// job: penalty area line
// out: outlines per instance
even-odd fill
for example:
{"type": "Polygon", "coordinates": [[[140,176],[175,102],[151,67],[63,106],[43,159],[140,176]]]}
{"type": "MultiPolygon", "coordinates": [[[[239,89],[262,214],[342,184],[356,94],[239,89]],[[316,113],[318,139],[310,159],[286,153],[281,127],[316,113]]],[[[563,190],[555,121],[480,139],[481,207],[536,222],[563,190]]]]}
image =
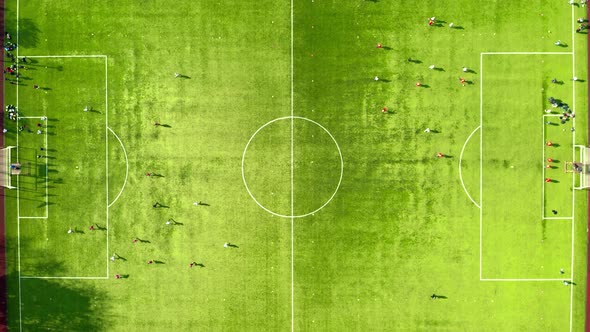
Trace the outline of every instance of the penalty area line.
{"type": "Polygon", "coordinates": [[[32,58],[105,58],[108,56],[106,55],[29,55],[21,55],[21,57],[32,58]]]}
{"type": "Polygon", "coordinates": [[[20,276],[20,279],[62,279],[83,280],[101,280],[108,279],[108,277],[77,277],[57,276],[20,276]]]}
{"type": "Polygon", "coordinates": [[[481,278],[480,281],[484,281],[503,282],[535,282],[556,281],[570,281],[571,283],[572,279],[570,278],[521,278],[523,279],[515,278],[481,278]]]}

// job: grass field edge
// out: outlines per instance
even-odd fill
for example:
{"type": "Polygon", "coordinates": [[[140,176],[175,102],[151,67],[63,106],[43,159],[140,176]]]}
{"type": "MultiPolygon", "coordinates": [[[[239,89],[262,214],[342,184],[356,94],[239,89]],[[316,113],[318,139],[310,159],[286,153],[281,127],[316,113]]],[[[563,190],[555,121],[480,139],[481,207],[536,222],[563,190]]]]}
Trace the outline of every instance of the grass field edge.
{"type": "MultiPolygon", "coordinates": [[[[587,259],[586,290],[585,327],[585,331],[588,331],[590,327],[589,316],[590,318],[590,303],[588,302],[590,299],[590,245],[587,245],[587,259]]],[[[590,143],[590,88],[588,94],[588,123],[587,134],[588,140],[590,143]]],[[[590,228],[590,195],[587,194],[587,229],[590,228]]],[[[590,67],[590,52],[588,52],[587,59],[587,63],[589,69],[590,67]]],[[[587,232],[587,244],[590,243],[590,233],[587,232]]],[[[590,7],[587,7],[587,17],[590,17],[590,7]]],[[[587,39],[588,50],[590,50],[590,39],[587,39]]],[[[590,80],[590,71],[587,75],[587,80],[590,80]]]]}
{"type": "MultiPolygon", "coordinates": [[[[6,228],[5,194],[5,190],[2,186],[0,189],[0,332],[8,331],[7,306],[8,297],[7,288],[7,276],[6,253],[6,238],[5,234],[6,228]]],[[[0,19],[0,37],[2,41],[2,45],[4,45],[5,27],[4,10],[5,0],[0,0],[0,10],[2,11],[0,19]]],[[[3,111],[4,109],[4,74],[3,72],[0,84],[0,106],[3,111]]],[[[0,128],[4,129],[4,113],[0,118],[0,128]]],[[[0,147],[4,148],[4,133],[0,137],[0,147]]],[[[0,50],[0,57],[4,59],[4,49],[3,46],[0,50]]]]}

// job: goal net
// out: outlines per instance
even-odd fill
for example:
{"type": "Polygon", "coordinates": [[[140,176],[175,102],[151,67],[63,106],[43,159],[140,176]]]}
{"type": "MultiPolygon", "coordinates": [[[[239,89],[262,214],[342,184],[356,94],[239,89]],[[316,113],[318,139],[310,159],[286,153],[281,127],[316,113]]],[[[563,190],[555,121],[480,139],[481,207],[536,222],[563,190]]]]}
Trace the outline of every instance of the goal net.
{"type": "Polygon", "coordinates": [[[564,171],[570,173],[574,173],[579,179],[573,189],[585,189],[590,188],[590,148],[580,145],[575,145],[575,149],[579,149],[579,161],[565,162],[564,171]]]}
{"type": "Polygon", "coordinates": [[[18,175],[20,172],[20,164],[16,163],[11,163],[11,152],[14,146],[8,146],[8,147],[0,149],[0,186],[11,189],[16,188],[12,184],[12,175],[18,175]]]}

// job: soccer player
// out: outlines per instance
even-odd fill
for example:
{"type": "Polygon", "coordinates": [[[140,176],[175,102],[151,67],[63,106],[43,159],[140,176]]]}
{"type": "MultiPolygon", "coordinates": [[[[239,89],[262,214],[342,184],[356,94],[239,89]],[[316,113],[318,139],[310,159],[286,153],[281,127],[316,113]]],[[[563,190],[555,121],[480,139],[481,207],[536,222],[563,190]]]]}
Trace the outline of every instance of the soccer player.
{"type": "Polygon", "coordinates": [[[437,153],[437,158],[443,158],[444,156],[445,155],[440,152],[437,153]]]}

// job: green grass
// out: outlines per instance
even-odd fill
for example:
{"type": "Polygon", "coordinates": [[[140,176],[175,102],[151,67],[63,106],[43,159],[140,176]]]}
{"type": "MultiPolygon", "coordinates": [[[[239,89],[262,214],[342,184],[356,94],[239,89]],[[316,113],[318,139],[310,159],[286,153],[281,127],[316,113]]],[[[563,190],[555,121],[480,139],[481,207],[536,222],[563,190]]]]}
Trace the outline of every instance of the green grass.
{"type": "MultiPolygon", "coordinates": [[[[104,58],[31,58],[18,89],[18,106],[22,116],[48,116],[46,135],[18,131],[14,122],[8,122],[7,144],[19,144],[19,159],[29,164],[19,180],[21,191],[7,191],[7,252],[9,279],[9,322],[11,329],[89,331],[291,330],[344,331],[348,330],[545,331],[569,330],[572,301],[572,331],[584,330],[586,245],[586,192],[576,192],[572,202],[571,175],[563,173],[563,162],[572,159],[572,134],[579,145],[587,144],[587,82],[575,82],[576,127],[544,125],[549,95],[573,105],[572,55],[485,55],[480,68],[480,52],[572,52],[571,7],[558,1],[447,1],[424,4],[408,1],[293,2],[293,73],[291,77],[291,2],[226,0],[221,2],[175,1],[169,5],[153,1],[106,3],[76,0],[19,3],[19,55],[107,55],[108,108],[105,99],[104,58]],[[479,281],[483,278],[572,278],[573,298],[561,281],[479,281]],[[260,208],[249,195],[277,215],[302,215],[315,211],[331,198],[337,186],[339,191],[324,208],[303,218],[281,218],[260,208]],[[95,280],[29,279],[21,276],[109,277],[95,280]],[[542,220],[559,209],[558,217],[574,217],[575,233],[570,220],[542,220]],[[293,114],[323,125],[324,129],[303,119],[271,121],[293,114]],[[560,161],[553,170],[543,169],[548,156],[560,161]],[[49,159],[36,157],[46,138],[49,159]],[[464,185],[481,210],[466,195],[459,176],[459,156],[464,185]],[[443,24],[429,28],[427,18],[434,15],[443,24]],[[87,229],[92,223],[107,226],[109,231],[87,229]],[[18,215],[41,217],[48,211],[47,219],[17,219],[18,215]],[[563,49],[552,45],[558,38],[569,45],[563,49]],[[458,81],[460,75],[473,83],[463,87],[458,81]],[[113,251],[126,259],[110,262],[113,251]],[[563,85],[551,85],[552,77],[565,81],[563,85]],[[483,82],[482,115],[480,120],[480,89],[483,82]],[[71,226],[85,234],[66,234],[71,226]],[[166,226],[169,217],[183,225],[166,226]],[[545,147],[544,140],[552,140],[558,147],[545,147]],[[223,248],[228,240],[240,248],[223,248]],[[448,297],[431,301],[431,293],[448,297]],[[89,102],[95,112],[82,112],[89,102]],[[168,206],[154,210],[154,201],[168,206]],[[135,236],[150,243],[132,243],[135,236]],[[206,267],[188,267],[194,260],[206,267]],[[376,49],[378,41],[391,49],[376,49]],[[190,78],[173,78],[176,71],[190,78]],[[545,176],[559,182],[544,184],[545,176]],[[428,70],[431,63],[444,70],[428,70]],[[33,90],[33,83],[49,90],[33,90]],[[429,87],[415,88],[417,80],[429,87]],[[463,74],[463,65],[475,71],[463,74]],[[340,155],[344,164],[340,182],[340,155]],[[196,207],[195,200],[211,205],[196,207]],[[450,158],[435,158],[440,151],[450,158]],[[129,278],[114,280],[115,273],[129,278]],[[163,176],[146,177],[149,171],[163,176]],[[146,264],[155,259],[165,264],[146,264]]],[[[575,75],[586,78],[586,35],[575,35],[575,75]]],[[[8,30],[16,37],[16,3],[10,1],[5,12],[8,30]]],[[[6,84],[6,103],[17,104],[16,87],[6,84]]],[[[27,125],[36,131],[37,119],[28,119],[27,125]]],[[[583,9],[575,8],[575,17],[583,16],[583,9]]]]}

